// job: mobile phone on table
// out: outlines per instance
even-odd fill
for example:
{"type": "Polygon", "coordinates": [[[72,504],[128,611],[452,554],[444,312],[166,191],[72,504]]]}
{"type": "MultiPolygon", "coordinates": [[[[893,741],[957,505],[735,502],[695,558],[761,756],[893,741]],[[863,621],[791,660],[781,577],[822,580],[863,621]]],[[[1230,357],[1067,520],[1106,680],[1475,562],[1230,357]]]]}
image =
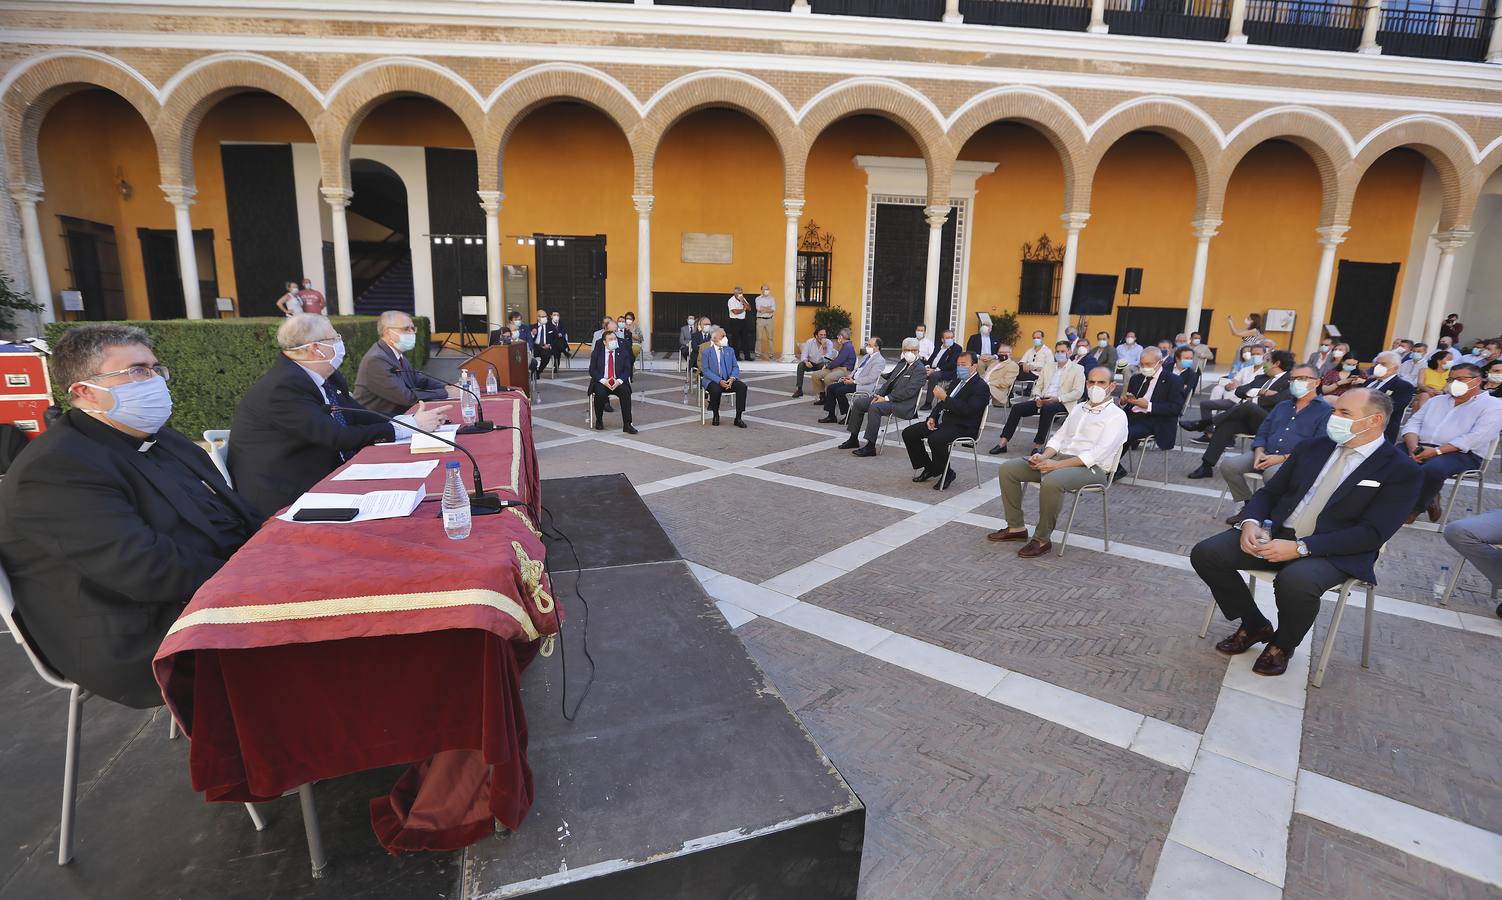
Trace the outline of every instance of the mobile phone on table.
{"type": "Polygon", "coordinates": [[[300,510],[293,516],[293,521],[304,522],[345,522],[353,520],[359,513],[358,508],[314,508],[308,507],[300,510]]]}

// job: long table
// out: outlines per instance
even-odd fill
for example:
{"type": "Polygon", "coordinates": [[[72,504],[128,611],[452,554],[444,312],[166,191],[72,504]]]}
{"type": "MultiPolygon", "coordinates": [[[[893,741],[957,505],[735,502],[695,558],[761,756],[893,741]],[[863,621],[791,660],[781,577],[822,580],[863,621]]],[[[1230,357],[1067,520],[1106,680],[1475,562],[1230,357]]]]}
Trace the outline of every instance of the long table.
{"type": "MultiPolygon", "coordinates": [[[[157,651],[153,667],[168,706],[192,742],[189,756],[192,785],[212,801],[266,801],[306,783],[382,766],[413,763],[389,795],[371,801],[372,825],[388,851],[458,849],[494,831],[491,817],[516,830],[534,797],[518,678],[546,636],[557,634],[562,611],[552,597],[536,520],[541,500],[528,404],[518,392],[484,400],[487,417],[512,429],[460,437],[459,442],[479,459],[487,488],[527,504],[475,519],[467,541],[448,540],[439,514],[445,461],[458,457],[470,485],[470,463],[458,452],[447,452],[425,482],[428,498],[410,517],[359,523],[294,523],[272,518],[196,593],[157,651]]],[[[349,463],[390,463],[433,458],[400,443],[364,448],[349,463]]],[[[330,475],[314,491],[352,493],[416,487],[416,481],[334,481],[330,475]]]]}

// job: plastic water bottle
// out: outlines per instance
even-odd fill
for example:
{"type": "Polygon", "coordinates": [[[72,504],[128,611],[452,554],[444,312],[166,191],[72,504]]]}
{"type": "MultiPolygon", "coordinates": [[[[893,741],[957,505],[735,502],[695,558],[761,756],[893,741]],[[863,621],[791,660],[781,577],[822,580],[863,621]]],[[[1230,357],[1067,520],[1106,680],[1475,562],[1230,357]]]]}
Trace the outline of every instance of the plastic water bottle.
{"type": "Polygon", "coordinates": [[[1258,536],[1258,543],[1262,545],[1268,544],[1272,540],[1273,530],[1273,522],[1269,519],[1264,519],[1261,523],[1258,536]]]}
{"type": "Polygon", "coordinates": [[[495,370],[490,368],[487,377],[485,387],[485,394],[490,395],[499,393],[499,386],[495,370]]]}
{"type": "Polygon", "coordinates": [[[450,540],[464,540],[469,536],[471,529],[471,514],[470,501],[462,481],[460,462],[452,459],[445,464],[445,476],[442,503],[442,513],[445,532],[450,540]]]}
{"type": "Polygon", "coordinates": [[[1448,586],[1450,575],[1450,567],[1447,565],[1441,565],[1437,579],[1434,584],[1433,591],[1434,599],[1438,602],[1443,596],[1448,586]]]}
{"type": "Polygon", "coordinates": [[[471,393],[474,389],[473,380],[468,370],[462,370],[461,379],[459,384],[462,389],[460,395],[461,414],[464,425],[469,426],[475,424],[477,413],[477,402],[475,396],[471,393]]]}

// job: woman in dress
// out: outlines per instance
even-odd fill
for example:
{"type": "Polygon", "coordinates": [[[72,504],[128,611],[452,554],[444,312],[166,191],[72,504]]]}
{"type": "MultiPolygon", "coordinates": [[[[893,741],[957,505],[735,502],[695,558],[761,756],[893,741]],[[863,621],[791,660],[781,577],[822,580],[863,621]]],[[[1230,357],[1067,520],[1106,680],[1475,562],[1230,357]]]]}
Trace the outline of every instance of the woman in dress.
{"type": "Polygon", "coordinates": [[[276,306],[285,316],[289,317],[299,314],[303,311],[302,302],[298,295],[299,288],[297,283],[288,281],[284,284],[285,292],[276,302],[276,306]]]}
{"type": "Polygon", "coordinates": [[[1260,313],[1248,313],[1244,320],[1245,330],[1238,330],[1232,317],[1228,315],[1227,320],[1231,333],[1240,340],[1243,348],[1250,347],[1258,349],[1262,348],[1266,339],[1260,330],[1263,321],[1260,313]]]}

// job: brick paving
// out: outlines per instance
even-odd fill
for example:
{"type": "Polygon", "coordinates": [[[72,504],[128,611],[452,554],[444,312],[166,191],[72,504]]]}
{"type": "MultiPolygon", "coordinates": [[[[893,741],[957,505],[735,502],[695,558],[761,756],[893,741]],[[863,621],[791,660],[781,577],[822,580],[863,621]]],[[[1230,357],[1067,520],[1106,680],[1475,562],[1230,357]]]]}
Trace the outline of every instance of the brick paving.
{"type": "Polygon", "coordinates": [[[699,471],[703,471],[703,467],[624,447],[612,449],[607,462],[601,458],[599,447],[591,441],[550,448],[545,451],[547,478],[560,478],[616,472],[624,474],[638,487],[654,481],[699,471]]]}
{"type": "Polygon", "coordinates": [[[1448,900],[1477,900],[1502,898],[1502,889],[1495,888],[1322,822],[1295,814],[1289,843],[1287,880],[1284,896],[1310,900],[1373,900],[1377,898],[1444,898],[1448,900]]]}

